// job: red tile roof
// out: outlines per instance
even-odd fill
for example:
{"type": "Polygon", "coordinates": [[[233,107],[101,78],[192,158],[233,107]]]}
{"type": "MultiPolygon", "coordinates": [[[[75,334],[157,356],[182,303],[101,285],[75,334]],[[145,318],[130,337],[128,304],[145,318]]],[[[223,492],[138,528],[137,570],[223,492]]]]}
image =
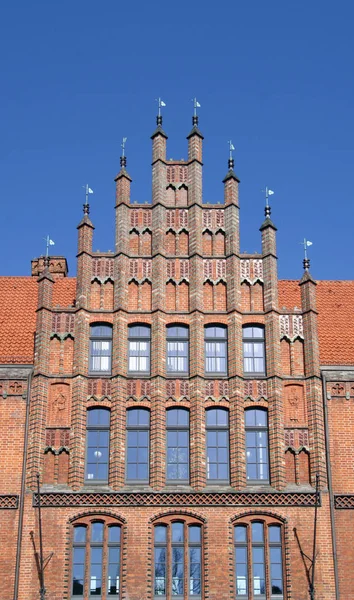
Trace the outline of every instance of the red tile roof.
{"type": "MultiPolygon", "coordinates": [[[[33,364],[34,335],[36,322],[37,294],[37,279],[32,277],[0,277],[0,364],[33,364]]],[[[354,281],[319,281],[316,289],[317,293],[317,302],[321,364],[329,365],[334,364],[354,364],[354,281]]],[[[279,280],[279,307],[291,310],[295,307],[301,308],[300,288],[297,280],[279,280]]],[[[55,282],[53,292],[53,306],[71,307],[75,296],[76,278],[61,278],[55,282]]]]}
{"type": "MultiPolygon", "coordinates": [[[[33,277],[0,277],[0,364],[32,364],[34,351],[34,336],[36,324],[37,292],[37,279],[33,277]]],[[[75,294],[76,278],[64,278],[56,281],[53,291],[53,305],[67,306],[72,305],[75,294]]]]}

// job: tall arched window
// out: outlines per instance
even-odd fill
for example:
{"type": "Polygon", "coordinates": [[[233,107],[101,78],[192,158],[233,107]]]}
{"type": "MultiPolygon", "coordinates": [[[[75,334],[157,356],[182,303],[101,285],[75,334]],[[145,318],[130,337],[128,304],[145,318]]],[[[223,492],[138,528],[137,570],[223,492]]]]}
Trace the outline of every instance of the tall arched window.
{"type": "Polygon", "coordinates": [[[246,454],[247,482],[261,482],[265,483],[269,481],[269,462],[268,439],[268,419],[267,410],[263,409],[246,409],[245,414],[246,454]]]}
{"type": "Polygon", "coordinates": [[[284,596],[283,567],[282,536],[282,529],[281,525],[270,520],[255,520],[245,519],[245,522],[237,523],[234,529],[236,598],[240,600],[252,599],[267,600],[282,600],[284,596]]]}
{"type": "Polygon", "coordinates": [[[154,598],[193,598],[198,599],[202,597],[202,528],[200,524],[177,520],[164,524],[159,524],[154,527],[154,598]]]}
{"type": "Polygon", "coordinates": [[[207,461],[207,480],[211,482],[229,481],[229,425],[228,412],[225,408],[206,409],[206,439],[207,461]]]}
{"type": "Polygon", "coordinates": [[[89,369],[91,373],[98,373],[109,374],[111,373],[112,351],[112,326],[109,324],[102,323],[100,324],[93,324],[90,328],[90,360],[89,369]]]}
{"type": "Polygon", "coordinates": [[[189,482],[189,410],[182,408],[173,408],[167,410],[167,461],[167,481],[189,482]]]}
{"type": "Polygon", "coordinates": [[[183,375],[188,375],[189,367],[189,330],[188,326],[182,325],[171,325],[167,327],[167,374],[173,374],[177,373],[183,375]]]}
{"type": "Polygon", "coordinates": [[[129,328],[128,351],[128,372],[132,374],[137,374],[148,375],[150,371],[150,326],[146,325],[130,325],[129,328]]]}
{"type": "Polygon", "coordinates": [[[150,422],[150,412],[148,409],[140,408],[138,409],[128,409],[127,414],[127,463],[126,480],[130,482],[149,482],[149,444],[150,422]]]}
{"type": "Polygon", "coordinates": [[[73,529],[72,576],[71,597],[76,598],[91,597],[92,596],[119,599],[120,593],[121,534],[121,526],[112,519],[98,520],[91,517],[82,519],[73,529]]]}
{"type": "Polygon", "coordinates": [[[87,411],[87,432],[85,481],[92,483],[96,483],[108,482],[109,460],[109,444],[110,422],[110,413],[109,409],[103,408],[92,408],[87,411]]]}
{"type": "Polygon", "coordinates": [[[260,326],[245,326],[243,329],[243,351],[244,373],[246,375],[266,375],[265,358],[265,349],[264,328],[260,326]]]}
{"type": "Polygon", "coordinates": [[[220,325],[207,325],[205,328],[205,373],[208,375],[227,375],[227,327],[220,325]]]}

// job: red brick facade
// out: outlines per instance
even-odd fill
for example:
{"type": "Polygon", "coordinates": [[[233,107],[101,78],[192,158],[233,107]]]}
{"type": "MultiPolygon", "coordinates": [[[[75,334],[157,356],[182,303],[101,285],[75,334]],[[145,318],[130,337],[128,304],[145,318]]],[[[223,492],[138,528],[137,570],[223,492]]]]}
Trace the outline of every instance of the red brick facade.
{"type": "Polygon", "coordinates": [[[239,182],[231,164],[224,181],[224,204],[202,204],[202,136],[195,120],[188,138],[188,161],[166,161],[166,137],[160,119],[153,137],[152,204],[130,204],[130,182],[125,159],[116,180],[116,243],[114,252],[92,252],[93,228],[86,206],[78,230],[77,278],[68,278],[66,260],[62,257],[32,261],[32,278],[0,278],[2,297],[0,308],[0,444],[2,459],[0,483],[0,533],[3,600],[33,600],[39,597],[39,533],[36,476],[40,473],[46,597],[51,600],[98,597],[102,600],[194,599],[305,600],[309,597],[316,497],[314,484],[318,473],[321,493],[318,510],[315,600],[352,599],[354,556],[351,543],[354,503],[353,439],[354,393],[354,332],[350,333],[354,286],[349,282],[314,282],[307,268],[300,282],[277,281],[276,230],[268,211],[261,227],[262,254],[239,254],[239,182]],[[108,480],[86,479],[87,413],[95,407],[110,410],[108,480]],[[171,408],[187,409],[189,416],[189,480],[168,480],[166,413],[171,408]],[[127,412],[130,408],[149,410],[149,480],[127,480],[127,412]],[[269,456],[269,478],[247,478],[250,450],[246,450],[246,410],[265,410],[269,456]],[[208,409],[225,409],[227,416],[227,478],[211,478],[208,409]],[[168,325],[188,325],[189,347],[188,373],[169,373],[166,338],[168,325]],[[111,369],[104,374],[91,366],[90,325],[99,323],[112,326],[111,369]],[[227,370],[218,372],[205,371],[205,333],[207,324],[226,328],[227,370]],[[129,326],[140,324],[150,326],[151,346],[148,371],[132,373],[129,361],[129,326]],[[246,325],[264,329],[266,372],[244,372],[244,335],[246,325]],[[102,523],[101,595],[90,595],[97,577],[92,575],[95,547],[89,539],[96,523],[102,523]],[[83,595],[73,594],[73,547],[85,555],[83,595]],[[111,548],[119,553],[120,594],[107,594],[111,548]],[[183,574],[176,589],[178,568],[174,566],[173,523],[179,523],[184,536],[178,541],[183,574]],[[263,576],[255,563],[253,529],[255,522],[262,533],[263,576]],[[159,586],[156,556],[166,556],[166,593],[157,593],[159,586]],[[200,589],[192,580],[191,548],[201,556],[200,589]],[[248,564],[244,579],[235,566],[235,551],[245,548],[248,564]],[[272,547],[281,547],[280,583],[277,588],[272,547]],[[244,542],[233,541],[236,530],[247,532],[244,542]],[[110,542],[111,527],[120,532],[119,542],[110,542]],[[166,541],[157,541],[157,527],[166,532],[166,541]],[[200,541],[189,541],[191,530],[200,532],[200,541]],[[73,535],[85,530],[86,540],[77,542],[73,535]],[[272,542],[272,531],[280,532],[279,542],[272,542]]]}

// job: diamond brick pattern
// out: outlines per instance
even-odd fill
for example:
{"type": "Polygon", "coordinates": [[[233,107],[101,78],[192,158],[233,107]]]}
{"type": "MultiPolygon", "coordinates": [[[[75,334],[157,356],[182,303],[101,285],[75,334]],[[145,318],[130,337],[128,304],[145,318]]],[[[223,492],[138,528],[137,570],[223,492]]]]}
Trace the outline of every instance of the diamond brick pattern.
{"type": "Polygon", "coordinates": [[[18,507],[18,502],[19,498],[18,495],[12,495],[0,494],[0,509],[17,509],[18,507]]]}
{"type": "MultiPolygon", "coordinates": [[[[86,493],[41,493],[41,503],[42,507],[83,506],[167,506],[173,505],[178,506],[309,506],[314,506],[316,501],[316,494],[311,492],[307,493],[200,493],[117,493],[99,493],[90,492],[86,493]]],[[[33,506],[38,506],[38,496],[35,492],[33,496],[33,506]]]]}
{"type": "Polygon", "coordinates": [[[338,509],[354,509],[354,494],[350,494],[346,495],[342,494],[338,495],[335,494],[334,498],[335,502],[335,508],[338,509]]]}

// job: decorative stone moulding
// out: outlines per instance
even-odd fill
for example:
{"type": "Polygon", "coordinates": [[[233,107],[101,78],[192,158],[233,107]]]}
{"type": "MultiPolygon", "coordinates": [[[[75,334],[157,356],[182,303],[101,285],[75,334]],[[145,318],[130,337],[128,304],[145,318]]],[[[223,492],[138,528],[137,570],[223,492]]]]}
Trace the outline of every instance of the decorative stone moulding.
{"type": "Polygon", "coordinates": [[[240,259],[240,274],[241,282],[245,281],[252,285],[253,285],[257,282],[263,282],[263,263],[262,259],[240,259]]]}
{"type": "Polygon", "coordinates": [[[287,339],[291,342],[297,339],[304,339],[303,332],[303,322],[302,315],[279,315],[280,333],[280,339],[287,339]]]}
{"type": "Polygon", "coordinates": [[[91,283],[95,282],[95,281],[101,284],[104,284],[108,282],[114,283],[114,279],[113,276],[102,277],[96,276],[92,276],[91,281],[91,283]]]}
{"type": "Polygon", "coordinates": [[[327,400],[336,399],[344,399],[349,400],[354,398],[354,381],[346,382],[342,382],[330,383],[327,384],[327,400]]]}
{"type": "MultiPolygon", "coordinates": [[[[287,493],[275,492],[250,492],[190,493],[142,493],[90,492],[84,493],[80,492],[72,493],[49,492],[40,494],[42,508],[43,507],[107,506],[212,506],[225,506],[229,507],[246,506],[293,506],[314,507],[316,502],[316,492],[287,493]]],[[[38,507],[38,493],[33,493],[33,506],[38,507]]]]}
{"type": "Polygon", "coordinates": [[[19,498],[18,495],[14,495],[0,494],[0,509],[17,509],[18,507],[18,502],[19,498]]]}

